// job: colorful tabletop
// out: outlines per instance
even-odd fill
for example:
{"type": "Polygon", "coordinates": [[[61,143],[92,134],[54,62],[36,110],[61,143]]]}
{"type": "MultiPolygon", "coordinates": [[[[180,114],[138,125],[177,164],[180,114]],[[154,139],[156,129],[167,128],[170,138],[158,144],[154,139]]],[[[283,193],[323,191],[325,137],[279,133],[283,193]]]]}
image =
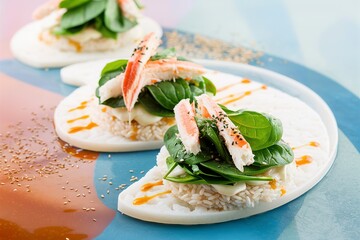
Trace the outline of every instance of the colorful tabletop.
{"type": "MultiPolygon", "coordinates": [[[[229,0],[211,4],[207,1],[150,1],[143,1],[147,8],[144,13],[157,20],[165,27],[163,46],[175,46],[188,57],[218,59],[253,64],[286,75],[309,87],[325,100],[335,115],[339,129],[339,139],[338,154],[330,171],[314,188],[295,200],[277,209],[245,219],[220,224],[189,226],[159,224],[144,222],[124,216],[117,210],[117,197],[120,192],[154,165],[158,150],[126,153],[110,153],[78,152],[57,138],[53,129],[53,113],[55,105],[76,88],[60,82],[59,69],[35,69],[25,65],[12,58],[8,45],[11,34],[30,19],[32,9],[43,1],[1,1],[0,6],[0,58],[0,164],[0,239],[84,239],[88,238],[107,239],[140,239],[146,237],[150,239],[219,239],[236,236],[253,239],[360,239],[360,211],[358,207],[360,196],[357,190],[360,182],[357,176],[360,165],[360,130],[358,126],[360,114],[359,85],[359,58],[355,53],[359,46],[358,35],[359,23],[355,13],[356,1],[334,1],[330,3],[323,1],[296,3],[258,1],[250,3],[243,3],[229,0]],[[14,9],[18,9],[16,21],[11,20],[14,9]],[[15,6],[21,2],[25,7],[20,9],[15,6]],[[126,168],[126,174],[116,174],[126,168]]],[[[216,69],[239,75],[233,68],[216,69]]]]}

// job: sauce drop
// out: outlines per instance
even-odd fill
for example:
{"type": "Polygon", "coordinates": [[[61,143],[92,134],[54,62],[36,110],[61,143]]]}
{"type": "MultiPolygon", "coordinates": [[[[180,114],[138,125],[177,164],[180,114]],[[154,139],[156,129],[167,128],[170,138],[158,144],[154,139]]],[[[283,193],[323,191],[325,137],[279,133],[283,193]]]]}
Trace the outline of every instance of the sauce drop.
{"type": "Polygon", "coordinates": [[[296,165],[297,167],[303,165],[310,164],[312,161],[313,160],[311,156],[307,155],[305,155],[297,159],[296,160],[296,165]]]}
{"type": "Polygon", "coordinates": [[[76,41],[69,39],[68,40],[69,45],[73,46],[75,48],[76,52],[80,52],[82,51],[82,47],[80,43],[76,41]]]}
{"type": "Polygon", "coordinates": [[[286,190],[283,188],[279,191],[281,191],[281,195],[279,196],[282,196],[286,194],[286,190]]]}
{"type": "Polygon", "coordinates": [[[315,147],[319,147],[321,145],[317,142],[313,141],[309,143],[309,146],[315,147]]]}
{"type": "Polygon", "coordinates": [[[69,110],[68,112],[73,112],[73,111],[85,109],[87,107],[87,103],[89,102],[85,101],[82,101],[84,102],[80,102],[82,103],[78,106],[69,110]]]}
{"type": "Polygon", "coordinates": [[[141,188],[141,191],[145,192],[156,186],[163,185],[163,181],[161,180],[160,180],[156,182],[152,182],[144,184],[141,188]]]}
{"type": "Polygon", "coordinates": [[[321,144],[315,141],[312,141],[307,144],[302,145],[294,147],[292,147],[292,150],[298,149],[304,147],[308,146],[315,147],[319,147],[320,145],[321,144]]]}
{"type": "Polygon", "coordinates": [[[130,139],[133,141],[137,140],[138,130],[138,128],[137,123],[132,122],[131,125],[132,133],[131,131],[130,139]]]}
{"type": "Polygon", "coordinates": [[[98,158],[99,154],[98,152],[95,152],[78,148],[72,146],[60,139],[58,139],[58,143],[59,142],[63,151],[75,157],[80,158],[86,160],[95,160],[98,158]]]}
{"type": "Polygon", "coordinates": [[[93,122],[90,122],[88,125],[84,126],[78,126],[70,128],[71,129],[67,132],[71,134],[76,133],[80,131],[87,130],[89,130],[93,128],[98,126],[99,125],[93,122]]]}
{"type": "Polygon", "coordinates": [[[218,103],[220,100],[229,99],[220,103],[224,105],[225,105],[239,100],[245,97],[250,95],[254,92],[261,90],[266,90],[268,86],[264,85],[260,87],[249,91],[247,91],[240,95],[235,97],[235,95],[234,94],[230,94],[220,99],[217,99],[218,103]]]}
{"type": "Polygon", "coordinates": [[[85,119],[89,118],[89,115],[83,115],[83,116],[76,118],[68,120],[67,119],[67,123],[72,123],[76,121],[85,119]]]}
{"type": "Polygon", "coordinates": [[[175,118],[171,117],[164,117],[162,120],[168,124],[166,125],[174,125],[175,123],[175,118]]]}
{"type": "Polygon", "coordinates": [[[133,205],[140,205],[144,204],[153,199],[157,197],[171,193],[171,191],[169,190],[162,192],[149,196],[140,197],[135,199],[134,198],[133,205]]]}
{"type": "Polygon", "coordinates": [[[277,188],[276,187],[277,182],[275,179],[271,181],[270,180],[269,184],[272,190],[273,188],[273,190],[277,188]]]}
{"type": "Polygon", "coordinates": [[[244,79],[238,82],[234,83],[233,83],[217,89],[217,92],[220,92],[228,89],[232,87],[242,83],[243,84],[247,84],[251,83],[251,80],[247,79],[244,79]]]}

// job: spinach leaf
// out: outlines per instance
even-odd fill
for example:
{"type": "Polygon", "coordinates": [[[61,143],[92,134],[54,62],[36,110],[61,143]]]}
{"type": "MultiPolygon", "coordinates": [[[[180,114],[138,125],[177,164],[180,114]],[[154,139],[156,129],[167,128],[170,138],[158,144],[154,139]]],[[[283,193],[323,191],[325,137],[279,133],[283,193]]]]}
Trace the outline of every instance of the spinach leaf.
{"type": "Polygon", "coordinates": [[[62,0],[59,5],[60,9],[61,8],[71,9],[77,7],[86,3],[92,0],[62,0]]]}
{"type": "Polygon", "coordinates": [[[145,7],[139,2],[141,1],[135,0],[134,1],[135,3],[138,8],[138,9],[142,9],[145,7]]]}
{"type": "Polygon", "coordinates": [[[282,137],[283,132],[282,125],[280,120],[268,114],[251,111],[244,110],[234,111],[230,110],[223,106],[221,106],[227,114],[230,119],[239,129],[241,133],[249,143],[253,151],[263,149],[272,145],[278,142],[282,137]]]}
{"type": "Polygon", "coordinates": [[[105,10],[104,18],[106,27],[111,31],[119,33],[127,31],[137,25],[137,21],[132,21],[124,17],[122,12],[118,4],[117,0],[107,0],[107,4],[105,10]]]}
{"type": "Polygon", "coordinates": [[[221,162],[221,163],[215,160],[199,163],[203,166],[213,171],[230,180],[235,182],[252,180],[267,181],[272,180],[272,178],[268,177],[263,177],[248,175],[247,174],[246,170],[243,172],[240,171],[232,164],[221,162]]]}
{"type": "Polygon", "coordinates": [[[123,97],[115,97],[117,98],[112,98],[108,99],[101,103],[101,104],[109,106],[113,108],[126,107],[123,97]]]}
{"type": "Polygon", "coordinates": [[[221,138],[220,138],[218,129],[216,126],[214,121],[206,119],[196,119],[199,130],[201,137],[200,141],[204,140],[205,139],[211,142],[211,144],[215,147],[216,151],[220,156],[224,160],[229,163],[232,163],[232,158],[227,149],[221,138]]]}
{"type": "Polygon", "coordinates": [[[145,110],[153,115],[157,116],[166,117],[174,117],[174,113],[173,110],[169,110],[161,106],[153,97],[148,91],[145,91],[141,93],[138,100],[140,104],[144,107],[145,110]]]}
{"type": "Polygon", "coordinates": [[[292,150],[290,146],[283,141],[279,141],[279,142],[271,146],[261,150],[255,151],[252,153],[256,156],[254,158],[255,162],[252,164],[255,166],[271,166],[269,167],[276,166],[282,166],[288,164],[292,162],[294,158],[294,155],[292,150]]]}
{"type": "Polygon", "coordinates": [[[55,35],[59,36],[60,35],[73,35],[80,32],[80,31],[84,29],[87,24],[84,24],[79,26],[66,29],[61,27],[62,26],[56,26],[52,29],[52,33],[55,35]]]}
{"type": "Polygon", "coordinates": [[[103,37],[108,38],[117,39],[117,33],[112,31],[106,27],[106,26],[103,21],[104,16],[103,12],[102,14],[96,17],[95,19],[94,26],[97,31],[100,32],[103,37]]]}
{"type": "MultiPolygon", "coordinates": [[[[102,86],[108,81],[112,79],[120,74],[124,72],[127,64],[127,60],[117,60],[106,64],[101,73],[101,77],[98,83],[98,87],[96,89],[96,95],[100,101],[100,97],[99,90],[101,86],[102,86]]],[[[118,97],[116,98],[112,98],[108,99],[105,101],[99,103],[102,104],[107,105],[114,108],[121,107],[125,107],[125,103],[124,102],[123,97],[118,97]]]]}
{"type": "Polygon", "coordinates": [[[156,53],[156,54],[151,57],[150,60],[153,61],[162,59],[166,59],[176,57],[176,51],[174,47],[170,48],[168,48],[156,53]]]}
{"type": "Polygon", "coordinates": [[[61,19],[61,27],[66,29],[79,26],[86,23],[101,14],[105,9],[107,1],[105,0],[94,0],[87,2],[84,4],[67,10],[64,14],[61,19]]]}
{"type": "Polygon", "coordinates": [[[178,131],[177,126],[172,126],[174,127],[169,128],[166,133],[165,132],[164,139],[165,145],[168,150],[170,155],[174,160],[175,162],[180,163],[186,163],[190,165],[192,165],[212,159],[211,153],[204,151],[202,151],[196,155],[195,155],[191,153],[187,153],[183,144],[179,138],[177,137],[178,135],[178,131]]]}
{"type": "Polygon", "coordinates": [[[125,71],[128,60],[127,60],[121,59],[123,60],[117,60],[106,64],[104,68],[103,68],[101,73],[101,77],[106,76],[104,75],[110,72],[117,71],[123,72],[125,71]]]}
{"type": "Polygon", "coordinates": [[[203,78],[206,88],[206,92],[209,93],[210,93],[214,96],[215,96],[217,91],[216,92],[216,87],[212,82],[212,81],[207,78],[203,76],[202,78],[203,78]]]}
{"type": "Polygon", "coordinates": [[[160,82],[156,84],[152,85],[147,85],[146,87],[154,98],[160,105],[166,109],[170,110],[174,110],[173,109],[178,102],[183,99],[190,98],[191,94],[190,88],[188,83],[185,80],[181,79],[177,79],[175,82],[167,81],[160,82]]]}

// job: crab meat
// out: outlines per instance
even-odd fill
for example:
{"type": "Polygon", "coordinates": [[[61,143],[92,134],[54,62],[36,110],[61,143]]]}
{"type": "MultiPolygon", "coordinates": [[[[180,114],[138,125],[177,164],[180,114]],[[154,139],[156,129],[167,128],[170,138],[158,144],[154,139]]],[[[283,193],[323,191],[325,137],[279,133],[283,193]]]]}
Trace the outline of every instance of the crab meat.
{"type": "Polygon", "coordinates": [[[208,95],[204,94],[196,98],[201,112],[204,117],[211,118],[215,120],[218,129],[221,137],[223,138],[235,165],[237,169],[243,172],[244,170],[244,166],[251,165],[254,161],[254,156],[252,152],[251,148],[249,144],[242,135],[238,129],[233,123],[227,116],[225,112],[224,112],[208,95]]]}
{"type": "Polygon", "coordinates": [[[185,148],[188,153],[192,153],[196,155],[200,151],[199,134],[199,130],[196,123],[195,118],[195,112],[193,107],[190,103],[189,99],[183,99],[176,105],[174,109],[176,122],[178,127],[179,137],[185,148]]]}
{"type": "Polygon", "coordinates": [[[160,41],[153,32],[145,36],[144,40],[140,42],[139,46],[135,50],[132,56],[129,60],[126,67],[122,84],[122,88],[124,100],[127,109],[129,112],[133,108],[142,88],[144,85],[143,71],[147,62],[150,58],[155,52],[160,43],[160,41]]]}
{"type": "Polygon", "coordinates": [[[59,8],[59,5],[62,0],[52,0],[50,1],[45,3],[37,8],[36,9],[33,13],[33,19],[34,19],[38,20],[43,18],[47,16],[54,11],[59,8]]]}
{"type": "Polygon", "coordinates": [[[132,20],[134,20],[139,17],[141,15],[138,7],[134,1],[135,0],[118,0],[118,3],[121,8],[122,12],[123,12],[124,16],[132,20]]]}
{"type": "Polygon", "coordinates": [[[172,59],[163,59],[154,61],[150,61],[146,64],[144,74],[145,81],[147,85],[153,84],[160,81],[166,80],[170,80],[178,78],[183,78],[181,79],[189,80],[202,75],[205,73],[205,69],[201,66],[192,62],[186,61],[180,61],[174,58],[172,59]]]}
{"type": "MultiPolygon", "coordinates": [[[[140,86],[139,85],[140,89],[147,85],[155,84],[155,83],[166,80],[170,80],[178,78],[182,78],[186,80],[192,79],[199,76],[203,75],[205,71],[203,67],[197,64],[191,62],[183,61],[179,61],[175,59],[162,59],[160,60],[152,61],[148,61],[143,71],[142,78],[139,82],[140,86]]],[[[123,96],[122,88],[117,87],[122,85],[124,77],[124,73],[121,74],[105,83],[100,89],[101,102],[113,97],[123,96]]],[[[135,98],[135,103],[137,100],[135,98]]]]}

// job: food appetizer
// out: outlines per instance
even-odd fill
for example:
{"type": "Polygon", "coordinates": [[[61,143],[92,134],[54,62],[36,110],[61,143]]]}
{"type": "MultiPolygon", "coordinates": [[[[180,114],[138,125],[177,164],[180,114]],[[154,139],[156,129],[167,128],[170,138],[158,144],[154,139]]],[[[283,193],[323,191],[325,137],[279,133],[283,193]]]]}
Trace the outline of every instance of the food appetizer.
{"type": "MultiPolygon", "coordinates": [[[[164,137],[164,144],[157,157],[157,165],[148,171],[145,176],[119,194],[118,208],[123,214],[146,221],[173,224],[202,224],[222,222],[246,217],[267,211],[286,203],[305,192],[309,184],[315,184],[319,179],[319,175],[329,159],[328,150],[329,141],[322,122],[312,109],[298,99],[270,87],[256,88],[244,94],[231,88],[236,88],[228,82],[226,86],[216,88],[219,92],[226,88],[227,96],[232,96],[233,102],[223,100],[218,96],[214,98],[221,102],[226,102],[232,110],[216,102],[206,95],[196,96],[196,101],[192,103],[188,100],[181,100],[175,108],[176,125],[168,129],[164,137]],[[242,105],[243,109],[235,110],[234,106],[242,105]]],[[[219,73],[225,80],[231,80],[230,75],[219,73]]]]}
{"type": "Polygon", "coordinates": [[[129,151],[159,148],[162,144],[162,140],[165,132],[169,127],[175,124],[174,115],[174,106],[183,99],[189,99],[193,101],[195,96],[203,94],[215,95],[216,89],[212,82],[207,78],[203,76],[205,69],[201,66],[176,55],[175,49],[166,49],[156,53],[160,41],[153,32],[145,36],[133,53],[129,60],[118,60],[108,63],[103,69],[97,86],[87,85],[76,90],[59,104],[55,112],[55,128],[59,137],[70,144],[80,148],[97,151],[129,151]]]}
{"type": "Polygon", "coordinates": [[[60,67],[74,63],[103,58],[117,58],[120,56],[127,56],[141,39],[149,32],[155,32],[158,37],[161,37],[162,33],[161,27],[151,19],[143,16],[140,10],[142,7],[137,0],[52,0],[36,9],[33,15],[35,21],[25,26],[15,34],[11,42],[11,48],[16,58],[29,65],[36,67],[60,67]]]}

